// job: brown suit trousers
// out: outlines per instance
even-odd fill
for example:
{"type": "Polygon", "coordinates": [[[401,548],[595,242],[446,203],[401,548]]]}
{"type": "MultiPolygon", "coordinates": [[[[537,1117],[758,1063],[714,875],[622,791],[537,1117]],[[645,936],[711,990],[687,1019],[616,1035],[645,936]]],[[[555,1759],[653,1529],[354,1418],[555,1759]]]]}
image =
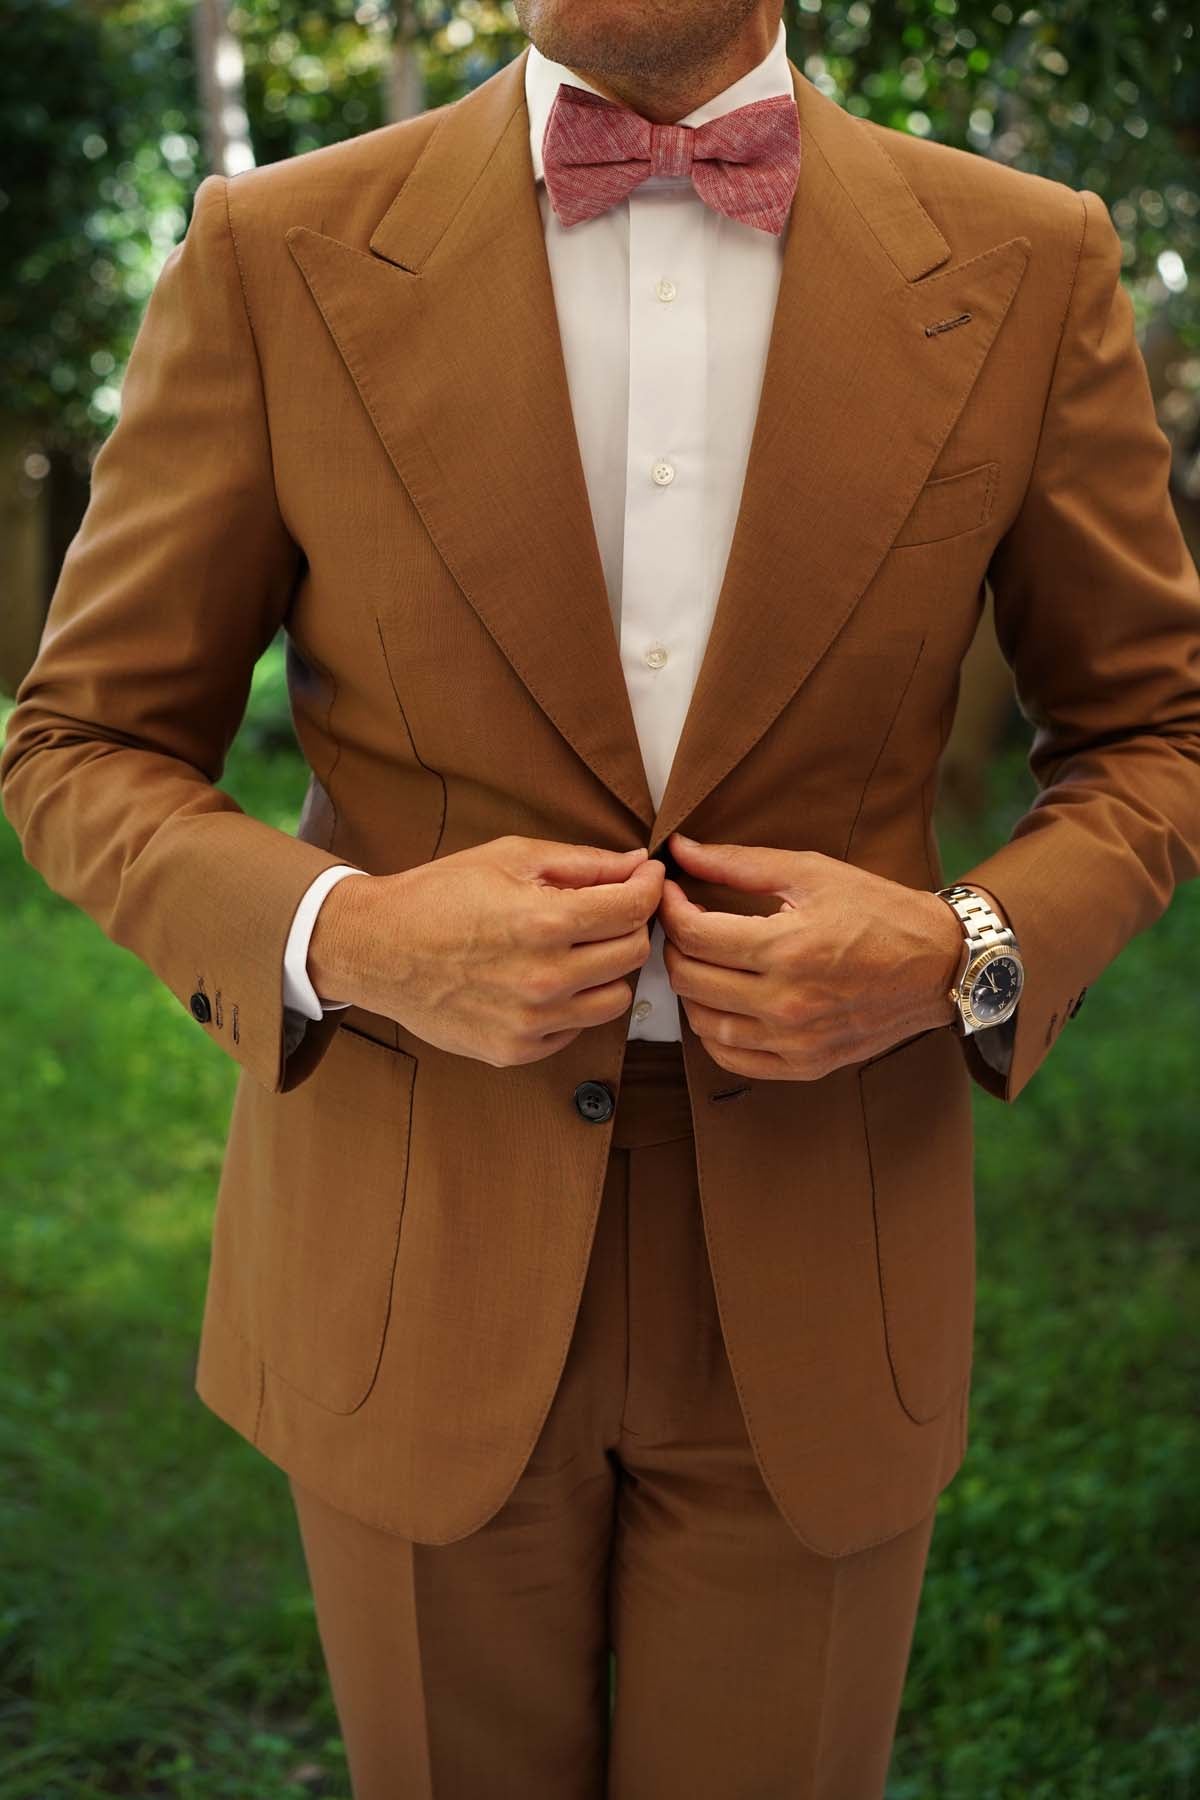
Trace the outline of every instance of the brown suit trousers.
{"type": "Polygon", "coordinates": [[[423,1544],[361,1522],[290,1478],[329,1672],[358,1800],[687,1800],[877,1800],[883,1791],[935,1511],[884,1542],[837,1559],[808,1550],[788,1524],[760,1477],[726,1353],[705,1245],[691,1116],[680,1044],[633,1041],[626,1054],[598,1223],[579,1312],[561,1380],[532,1455],[507,1503],[480,1530],[449,1544],[423,1544]],[[616,1655],[615,1705],[610,1718],[609,1647],[616,1655]]]}

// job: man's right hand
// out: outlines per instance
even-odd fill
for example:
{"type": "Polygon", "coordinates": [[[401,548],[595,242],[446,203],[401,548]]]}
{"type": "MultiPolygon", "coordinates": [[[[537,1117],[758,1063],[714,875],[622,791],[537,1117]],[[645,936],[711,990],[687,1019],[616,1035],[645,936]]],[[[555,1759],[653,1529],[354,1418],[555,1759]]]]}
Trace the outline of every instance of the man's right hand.
{"type": "Polygon", "coordinates": [[[307,967],[316,991],[396,1020],[414,1035],[439,1048],[500,1067],[537,1061],[569,1044],[583,1029],[618,1018],[633,1001],[634,984],[623,978],[641,968],[650,954],[650,925],[661,896],[665,868],[643,848],[628,852],[509,835],[390,876],[354,875],[340,879],[321,906],[309,945],[307,967]]]}

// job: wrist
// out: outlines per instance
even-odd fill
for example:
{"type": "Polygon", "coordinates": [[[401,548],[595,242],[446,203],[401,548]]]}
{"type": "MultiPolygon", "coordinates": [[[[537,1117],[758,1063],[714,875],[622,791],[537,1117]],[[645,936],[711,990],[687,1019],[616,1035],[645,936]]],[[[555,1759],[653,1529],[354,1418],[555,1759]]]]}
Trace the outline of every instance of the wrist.
{"type": "Polygon", "coordinates": [[[950,1024],[958,1014],[951,994],[963,968],[964,936],[960,921],[949,905],[936,892],[928,892],[928,939],[930,951],[931,983],[933,988],[932,1003],[938,1024],[950,1024]]]}
{"type": "Polygon", "coordinates": [[[357,991],[361,965],[359,949],[367,888],[374,878],[364,873],[344,877],[327,894],[319,910],[308,945],[306,971],[318,996],[338,996],[352,1004],[358,1003],[357,991]]]}

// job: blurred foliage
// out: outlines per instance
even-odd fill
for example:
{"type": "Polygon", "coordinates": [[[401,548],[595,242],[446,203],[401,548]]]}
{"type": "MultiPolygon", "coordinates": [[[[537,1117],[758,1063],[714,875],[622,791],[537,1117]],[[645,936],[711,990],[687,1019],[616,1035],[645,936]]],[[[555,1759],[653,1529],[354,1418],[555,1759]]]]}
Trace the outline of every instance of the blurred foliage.
{"type": "MultiPolygon", "coordinates": [[[[7,53],[0,67],[0,217],[6,260],[0,272],[0,408],[41,425],[48,444],[91,447],[116,418],[121,368],[157,270],[184,228],[194,187],[205,171],[192,42],[192,0],[0,0],[7,53]]],[[[1050,0],[1028,11],[1002,0],[784,0],[790,55],[814,85],[860,115],[1100,192],[1112,209],[1142,308],[1164,308],[1189,346],[1200,342],[1200,269],[1200,60],[1194,0],[1050,0]]],[[[509,4],[486,0],[231,0],[229,22],[242,48],[252,144],[258,162],[282,159],[385,123],[397,19],[419,62],[427,106],[443,105],[480,83],[519,51],[525,41],[509,4]]]]}
{"type": "Polygon", "coordinates": [[[372,129],[386,122],[386,82],[393,32],[391,9],[383,0],[325,0],[324,5],[297,4],[295,0],[234,0],[228,19],[243,49],[247,106],[257,162],[271,162],[372,129]]]}
{"type": "Polygon", "coordinates": [[[176,0],[135,0],[102,8],[75,0],[0,0],[5,52],[0,71],[0,410],[43,425],[48,446],[93,441],[117,416],[120,374],[131,338],[163,258],[186,224],[191,193],[197,181],[197,120],[188,9],[176,0]]]}

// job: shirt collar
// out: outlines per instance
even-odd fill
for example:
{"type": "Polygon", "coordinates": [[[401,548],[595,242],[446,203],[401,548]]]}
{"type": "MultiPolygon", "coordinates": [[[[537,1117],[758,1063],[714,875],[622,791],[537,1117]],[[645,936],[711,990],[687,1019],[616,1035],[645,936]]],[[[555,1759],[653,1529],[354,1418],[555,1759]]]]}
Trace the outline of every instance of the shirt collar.
{"type": "MultiPolygon", "coordinates": [[[[729,86],[680,119],[680,124],[699,125],[743,105],[782,93],[794,98],[795,88],[786,50],[786,28],[781,18],[774,45],[761,62],[729,86]]],[[[551,106],[560,82],[599,92],[590,83],[566,66],[545,57],[530,42],[525,71],[525,94],[529,120],[530,148],[535,182],[543,179],[542,140],[551,106]]]]}

